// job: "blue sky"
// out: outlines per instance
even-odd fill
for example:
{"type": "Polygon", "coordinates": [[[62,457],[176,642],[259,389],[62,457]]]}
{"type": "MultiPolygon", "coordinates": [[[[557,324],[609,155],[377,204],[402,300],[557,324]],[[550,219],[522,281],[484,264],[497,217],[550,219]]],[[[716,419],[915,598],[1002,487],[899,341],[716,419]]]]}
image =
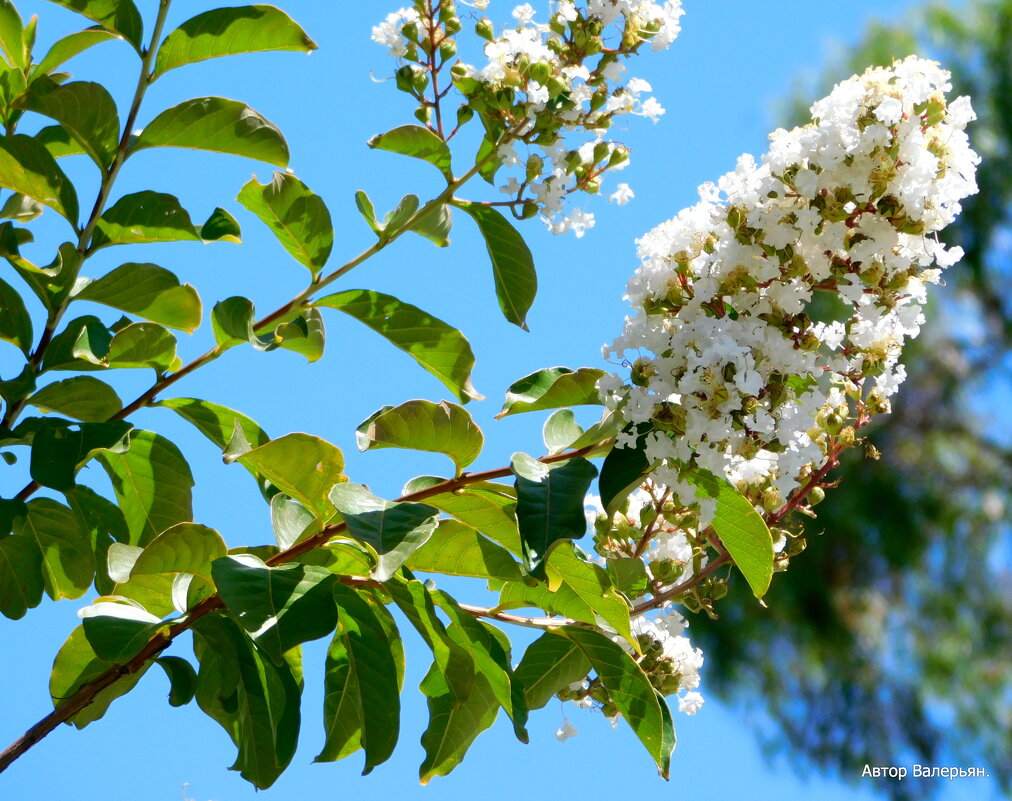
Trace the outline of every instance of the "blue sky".
{"type": "MultiPolygon", "coordinates": [[[[540,291],[525,334],[499,316],[484,246],[464,219],[458,219],[450,249],[438,250],[420,238],[405,238],[346,277],[339,287],[388,291],[454,324],[469,336],[478,358],[474,383],[490,400],[468,407],[486,431],[486,450],[473,469],[500,467],[515,450],[541,453],[541,415],[492,420],[506,386],[519,377],[546,365],[601,366],[600,346],[619,333],[625,309],[621,299],[626,279],[636,265],[634,239],[696,199],[695,186],[730,169],[741,152],[762,153],[777,107],[801,73],[816,71],[835,45],[855,41],[871,16],[894,20],[915,3],[864,0],[836,3],[687,0],[682,35],[669,51],[632,61],[629,73],[649,80],[668,114],[659,123],[627,118],[618,136],[632,151],[632,164],[616,178],[632,184],[637,199],[621,209],[597,199],[582,204],[599,222],[583,239],[551,237],[536,220],[522,226],[539,267],[540,291]]],[[[568,712],[581,736],[560,745],[552,734],[562,721],[559,704],[551,704],[531,720],[531,746],[521,746],[501,721],[477,742],[457,772],[422,789],[416,780],[425,705],[414,688],[429,663],[417,642],[410,640],[401,742],[391,762],[360,780],[360,755],[336,764],[310,765],[322,741],[320,722],[323,643],[308,645],[302,744],[293,764],[267,796],[280,799],[360,793],[411,798],[609,797],[648,794],[658,797],[866,799],[874,797],[871,779],[849,788],[816,776],[798,780],[788,756],[768,763],[753,736],[764,723],[760,715],[722,706],[711,696],[696,718],[675,717],[679,740],[669,786],[660,781],[629,730],[612,731],[600,715],[568,712]]],[[[214,61],[170,72],[148,94],[141,125],[160,110],[191,96],[220,95],[246,101],[282,128],[293,151],[292,170],[328,201],[337,232],[332,267],[370,245],[372,235],[355,212],[352,193],[366,188],[379,208],[389,208],[407,191],[426,199],[439,190],[430,167],[364,147],[369,136],[412,120],[406,97],[380,81],[394,64],[369,38],[370,28],[396,5],[282,0],[281,4],[321,45],[313,55],[273,54],[214,61]]],[[[438,457],[386,451],[357,454],[353,427],[382,404],[445,396],[442,385],[374,334],[335,314],[328,318],[328,354],[310,367],[292,353],[232,349],[211,371],[199,372],[173,388],[173,394],[213,400],[251,415],[273,436],[303,430],[325,437],[346,451],[350,478],[392,498],[410,476],[445,470],[438,457]]],[[[253,788],[225,769],[235,756],[227,736],[194,706],[172,710],[165,701],[166,681],[154,671],[83,733],[63,726],[0,778],[1,797],[27,800],[47,796],[109,801],[179,798],[185,782],[196,801],[252,799],[253,788]]],[[[253,172],[264,182],[272,169],[249,161],[188,151],[146,151],[127,164],[116,194],[150,188],[176,194],[198,220],[220,204],[236,214],[244,228],[244,245],[113,248],[94,259],[92,275],[130,260],[162,263],[198,288],[206,308],[232,294],[248,295],[264,313],[301,291],[308,276],[233,198],[253,172]]],[[[5,658],[0,663],[0,740],[10,741],[50,709],[46,684],[53,655],[73,626],[79,602],[46,603],[19,622],[0,621],[5,658]]],[[[219,530],[232,546],[272,540],[266,508],[242,469],[222,465],[217,450],[163,410],[145,410],[134,419],[179,443],[194,468],[196,519],[219,530]]],[[[74,77],[104,81],[128,99],[137,66],[125,45],[113,42],[71,62],[74,77]]],[[[81,26],[81,18],[47,2],[18,2],[23,16],[39,12],[42,44],[81,26]]],[[[981,798],[982,784],[953,782],[942,788],[944,799],[981,798]]],[[[183,358],[204,352],[212,337],[204,328],[181,343],[183,358]]],[[[125,399],[145,388],[150,376],[133,370],[118,384],[125,399]]],[[[212,5],[176,0],[169,27],[212,5]]],[[[94,181],[91,166],[73,164],[73,176],[94,181]]],[[[485,200],[487,187],[475,185],[461,195],[485,200]]],[[[9,470],[3,488],[20,487],[22,476],[9,470]]],[[[450,586],[465,599],[481,589],[450,586]]],[[[7,350],[0,352],[0,373],[10,364],[7,350]]],[[[103,487],[96,469],[84,479],[103,487]]],[[[189,657],[188,642],[176,650],[189,657]]]]}

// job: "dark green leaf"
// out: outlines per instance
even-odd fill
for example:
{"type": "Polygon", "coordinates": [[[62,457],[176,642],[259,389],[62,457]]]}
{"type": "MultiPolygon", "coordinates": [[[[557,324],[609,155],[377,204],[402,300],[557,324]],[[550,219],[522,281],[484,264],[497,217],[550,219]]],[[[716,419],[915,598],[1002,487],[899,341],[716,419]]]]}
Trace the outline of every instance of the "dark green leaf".
{"type": "Polygon", "coordinates": [[[77,517],[71,509],[51,499],[39,498],[28,503],[26,517],[15,521],[15,533],[34,542],[41,554],[42,575],[46,593],[54,600],[65,598],[79,598],[88,590],[95,575],[95,559],[90,533],[81,528],[77,517]]]}
{"type": "Polygon", "coordinates": [[[447,775],[462,761],[467,750],[478,734],[487,729],[493,724],[498,713],[498,703],[486,678],[481,674],[476,675],[469,695],[463,701],[454,697],[452,682],[439,668],[438,664],[433,664],[421,683],[420,688],[428,698],[429,724],[421,739],[426,755],[420,769],[420,782],[425,786],[434,776],[447,775]]]}
{"type": "Polygon", "coordinates": [[[521,742],[528,743],[526,727],[528,711],[522,686],[515,678],[511,663],[511,651],[509,639],[504,633],[490,625],[479,621],[460,607],[454,599],[444,592],[438,590],[431,593],[434,603],[446,613],[452,624],[447,631],[451,637],[471,654],[477,672],[485,679],[497,701],[514,723],[515,734],[521,742]]]}
{"type": "Polygon", "coordinates": [[[100,169],[107,170],[112,163],[118,149],[120,133],[120,123],[115,102],[109,93],[101,84],[81,80],[59,85],[46,76],[40,76],[31,83],[29,91],[16,103],[18,108],[38,113],[56,120],[80,145],[84,152],[94,160],[100,169]]]}
{"type": "Polygon", "coordinates": [[[250,107],[240,102],[218,97],[205,97],[188,100],[161,113],[145,127],[132,146],[131,153],[150,147],[175,147],[197,149],[242,156],[266,162],[275,166],[286,167],[290,157],[288,146],[281,132],[276,126],[250,107]]]}
{"type": "Polygon", "coordinates": [[[716,499],[716,510],[711,524],[757,598],[763,597],[769,587],[772,578],[774,554],[772,536],[764,520],[749,501],[728,481],[703,470],[697,470],[685,477],[696,486],[698,497],[716,499]]]}
{"type": "Polygon", "coordinates": [[[318,48],[300,26],[279,9],[265,4],[214,9],[200,14],[186,21],[166,37],[159,48],[155,64],[154,75],[158,76],[176,67],[209,59],[236,54],[270,51],[296,51],[308,53],[318,48]]]}
{"type": "Polygon", "coordinates": [[[556,367],[539,370],[517,381],[508,388],[505,404],[496,419],[517,413],[584,405],[600,405],[601,401],[596,386],[598,379],[604,375],[604,371],[593,368],[581,368],[575,371],[564,367],[556,367]]]}
{"type": "Polygon", "coordinates": [[[42,555],[37,545],[31,537],[19,534],[0,536],[0,613],[11,619],[19,619],[25,615],[28,609],[36,607],[41,601],[44,589],[42,555]]]}
{"type": "Polygon", "coordinates": [[[77,318],[68,323],[64,329],[54,337],[44,355],[42,362],[42,370],[98,370],[107,353],[113,336],[103,323],[96,317],[90,315],[77,318]]]}
{"type": "Polygon", "coordinates": [[[502,312],[508,321],[527,331],[526,315],[534,300],[537,289],[537,279],[532,254],[521,236],[505,217],[494,208],[480,203],[454,203],[475,220],[485,241],[492,264],[497,296],[502,312]]]}
{"type": "Polygon", "coordinates": [[[107,420],[121,410],[122,402],[111,386],[90,376],[78,376],[50,384],[42,388],[29,398],[29,403],[44,411],[60,413],[87,422],[101,422],[107,420]]]}
{"type": "Polygon", "coordinates": [[[33,343],[33,333],[31,319],[20,295],[16,290],[0,278],[0,340],[7,341],[19,348],[27,357],[30,353],[33,343]]]}
{"type": "Polygon", "coordinates": [[[193,698],[195,693],[197,676],[193,667],[187,660],[174,656],[163,656],[155,660],[164,670],[170,682],[169,702],[172,707],[179,707],[188,704],[193,698]]]}
{"type": "Polygon", "coordinates": [[[456,520],[440,520],[438,527],[431,538],[409,557],[407,565],[413,570],[449,575],[456,575],[487,579],[500,579],[519,582],[523,576],[521,568],[508,551],[485,537],[472,528],[456,520]]]}
{"type": "Polygon", "coordinates": [[[86,638],[97,656],[104,661],[115,664],[124,664],[136,655],[163,624],[158,617],[129,604],[109,602],[100,602],[81,610],[82,624],[86,638]]]}
{"type": "Polygon", "coordinates": [[[132,0],[50,0],[73,10],[93,20],[112,32],[120,35],[140,51],[142,45],[143,27],[141,16],[132,0]]]}
{"type": "Polygon", "coordinates": [[[314,301],[314,305],[337,309],[353,317],[383,336],[394,345],[409,354],[423,367],[450,389],[462,403],[484,399],[471,384],[471,374],[474,364],[474,356],[470,344],[461,332],[418,308],[389,295],[369,290],[346,290],[314,301]]]}
{"type": "Polygon", "coordinates": [[[286,662],[276,665],[264,658],[256,647],[232,621],[222,615],[207,615],[194,624],[194,650],[200,664],[195,696],[201,709],[224,728],[238,748],[238,757],[232,768],[262,790],[272,785],[291,760],[296,748],[300,724],[300,688],[291,666],[286,662]]]}
{"type": "Polygon", "coordinates": [[[159,534],[175,524],[192,520],[191,489],[194,483],[188,464],[176,446],[164,437],[149,431],[135,430],[131,433],[129,450],[123,453],[106,452],[99,456],[99,461],[108,473],[120,507],[123,511],[130,534],[130,544],[144,546],[159,534]]]}
{"type": "Polygon", "coordinates": [[[364,775],[389,758],[398,739],[400,710],[399,697],[403,675],[403,648],[393,619],[383,606],[368,601],[366,595],[336,583],[333,588],[338,608],[338,629],[327,653],[324,704],[324,723],[326,743],[315,761],[332,761],[346,757],[360,748],[365,748],[364,775]]]}
{"type": "Polygon", "coordinates": [[[586,678],[591,669],[591,663],[578,646],[569,640],[551,633],[545,633],[529,646],[515,672],[516,677],[523,685],[529,710],[543,708],[558,691],[586,678]]]}
{"type": "Polygon", "coordinates": [[[517,505],[516,512],[521,538],[525,563],[532,574],[539,578],[545,578],[545,566],[553,545],[563,539],[578,539],[586,533],[587,524],[584,512],[584,500],[591,483],[597,474],[596,468],[586,459],[573,459],[554,465],[548,465],[522,453],[513,455],[512,465],[517,493],[517,505]]]}
{"type": "Polygon", "coordinates": [[[669,774],[670,757],[676,741],[670,714],[663,711],[666,702],[656,692],[647,676],[633,658],[619,645],[596,630],[567,626],[558,630],[559,635],[565,637],[580,648],[621,713],[657,765],[661,776],[667,780],[669,774]]]}
{"type": "Polygon", "coordinates": [[[295,176],[276,171],[270,184],[262,185],[254,178],[242,188],[238,197],[239,202],[256,215],[266,224],[289,253],[316,276],[328,260],[333,244],[334,233],[329,211],[321,198],[313,192],[295,176]]]}
{"type": "Polygon", "coordinates": [[[556,547],[549,557],[548,566],[558,578],[553,575],[554,591],[544,584],[530,586],[517,582],[511,582],[504,587],[501,594],[500,605],[509,608],[534,607],[594,625],[601,619],[636,648],[636,642],[631,633],[629,605],[613,586],[605,570],[586,561],[577,555],[573,547],[567,544],[556,547]]]}
{"type": "Polygon", "coordinates": [[[645,439],[650,430],[649,424],[640,424],[633,429],[626,429],[632,434],[637,434],[635,445],[628,447],[614,447],[608,454],[602,466],[599,484],[600,499],[608,516],[613,515],[631,492],[642,484],[651,466],[646,456],[645,447],[645,439]]]}
{"type": "Polygon", "coordinates": [[[445,142],[429,129],[415,125],[404,125],[385,133],[373,137],[368,143],[369,147],[402,154],[425,160],[437,167],[448,180],[452,180],[451,157],[450,149],[445,142]]]}
{"type": "Polygon", "coordinates": [[[202,313],[201,301],[195,289],[190,284],[181,284],[174,273],[157,265],[145,263],[126,263],[87,285],[76,297],[82,300],[89,300],[131,313],[172,328],[192,332],[200,325],[202,313]]]}
{"type": "Polygon", "coordinates": [[[124,196],[102,214],[96,226],[91,245],[91,250],[112,245],[160,242],[187,241],[200,241],[200,236],[193,225],[190,216],[180,205],[178,199],[171,195],[149,191],[142,191],[124,196]]]}
{"type": "MultiPolygon", "coordinates": [[[[83,627],[79,626],[73,631],[56,656],[50,679],[50,692],[54,705],[57,709],[79,689],[85,684],[96,679],[114,666],[99,658],[86,638],[83,627]]],[[[115,699],[129,692],[138,682],[149,666],[149,661],[139,671],[124,675],[97,694],[92,702],[68,721],[80,729],[101,718],[115,699]]]]}
{"type": "Polygon", "coordinates": [[[65,129],[59,125],[51,125],[42,128],[34,137],[55,159],[79,155],[87,155],[82,145],[65,129]]]}
{"type": "Polygon", "coordinates": [[[203,400],[191,398],[176,398],[159,401],[156,405],[170,409],[192,424],[211,441],[223,450],[227,447],[237,422],[251,447],[258,447],[267,443],[271,439],[257,423],[247,416],[226,407],[203,400]]]}
{"type": "Polygon", "coordinates": [[[199,235],[204,242],[223,241],[241,245],[241,230],[239,224],[231,214],[218,206],[212,213],[207,220],[199,229],[199,235]]]}
{"type": "Polygon", "coordinates": [[[317,639],[333,631],[337,623],[337,613],[332,590],[337,578],[325,568],[296,564],[270,567],[251,553],[217,559],[212,566],[213,580],[223,601],[260,648],[278,664],[283,664],[285,653],[301,643],[317,639]]]}
{"type": "Polygon", "coordinates": [[[393,447],[443,453],[452,459],[459,473],[478,457],[484,442],[483,434],[467,412],[461,407],[444,401],[438,404],[423,400],[412,400],[385,412],[374,418],[363,433],[365,447],[360,443],[360,450],[393,447]]]}
{"type": "Polygon", "coordinates": [[[494,185],[494,178],[502,162],[497,153],[498,147],[497,143],[485,135],[480,145],[475,157],[475,163],[479,165],[479,173],[484,180],[490,184],[494,185]]]}
{"type": "Polygon", "coordinates": [[[95,589],[102,595],[113,594],[116,582],[109,576],[109,549],[116,543],[129,541],[129,534],[123,514],[116,505],[87,487],[78,485],[71,491],[65,493],[66,500],[78,519],[79,526],[89,534],[94,549],[96,566],[95,589]]]}
{"type": "Polygon", "coordinates": [[[248,342],[259,350],[269,350],[277,347],[277,343],[273,335],[259,336],[254,331],[255,313],[253,303],[247,298],[234,296],[216,304],[212,310],[211,321],[216,343],[227,348],[248,342]]]}
{"type": "Polygon", "coordinates": [[[449,694],[458,702],[462,702],[468,698],[475,683],[475,666],[471,655],[450,637],[437,614],[429,591],[424,584],[416,580],[394,580],[386,583],[386,587],[398,607],[416,629],[431,649],[439,671],[446,679],[449,694]]]}
{"type": "Polygon", "coordinates": [[[238,458],[241,463],[265,477],[285,493],[301,501],[316,511],[326,513],[328,509],[327,495],[335,484],[347,480],[343,473],[344,459],[341,450],[325,440],[302,433],[291,433],[231,458],[238,458]]]}
{"type": "Polygon", "coordinates": [[[96,26],[70,34],[54,43],[42,60],[34,67],[33,74],[46,74],[50,73],[67,61],[93,46],[102,42],[120,37],[100,26],[96,26]]]}
{"type": "Polygon", "coordinates": [[[105,423],[85,423],[73,426],[63,419],[45,418],[38,421],[38,425],[32,437],[32,452],[30,470],[33,479],[43,486],[63,491],[71,490],[74,486],[76,471],[98,451],[121,451],[126,448],[127,436],[132,426],[122,421],[112,421],[105,423]]]}
{"type": "Polygon", "coordinates": [[[78,209],[77,196],[72,183],[60,168],[45,146],[32,137],[23,135],[0,136],[0,186],[22,194],[52,208],[68,220],[74,227],[77,223],[78,209]]]}
{"type": "Polygon", "coordinates": [[[430,538],[436,527],[439,510],[421,503],[403,502],[388,502],[374,495],[365,486],[349,483],[337,484],[330,492],[329,498],[343,518],[350,536],[371,546],[379,556],[373,576],[380,581],[386,581],[403,565],[407,558],[430,538]]]}

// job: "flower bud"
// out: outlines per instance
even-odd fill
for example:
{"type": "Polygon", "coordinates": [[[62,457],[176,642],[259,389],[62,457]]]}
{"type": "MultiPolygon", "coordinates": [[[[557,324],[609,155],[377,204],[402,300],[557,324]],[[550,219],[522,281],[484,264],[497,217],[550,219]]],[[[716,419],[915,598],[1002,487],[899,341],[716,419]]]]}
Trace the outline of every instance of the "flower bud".
{"type": "Polygon", "coordinates": [[[484,40],[491,41],[495,38],[494,31],[494,26],[491,20],[487,17],[479,20],[475,26],[475,31],[478,36],[484,40]]]}

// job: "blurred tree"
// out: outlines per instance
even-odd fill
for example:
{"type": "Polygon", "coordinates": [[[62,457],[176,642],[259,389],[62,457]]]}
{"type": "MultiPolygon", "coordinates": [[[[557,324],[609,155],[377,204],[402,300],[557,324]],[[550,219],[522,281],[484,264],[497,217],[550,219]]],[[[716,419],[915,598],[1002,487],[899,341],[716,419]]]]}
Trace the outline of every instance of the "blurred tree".
{"type": "MultiPolygon", "coordinates": [[[[978,177],[980,188],[944,240],[964,247],[966,257],[946,273],[947,291],[941,292],[921,336],[905,352],[909,377],[888,418],[868,438],[882,453],[881,460],[850,458],[839,472],[844,478],[807,527],[808,548],[790,571],[775,578],[764,609],[759,609],[743,581],[736,582],[737,603],[727,604],[717,625],[701,617],[693,621],[693,634],[707,655],[707,683],[732,700],[752,699],[771,724],[761,736],[767,745],[787,749],[792,761],[839,773],[844,780],[859,780],[863,765],[985,765],[1006,792],[1012,785],[1012,538],[1007,502],[1012,468],[1012,261],[1012,0],[978,0],[955,10],[932,4],[902,25],[872,25],[862,42],[817,79],[795,91],[788,118],[806,120],[809,101],[852,73],[914,53],[935,58],[952,71],[955,94],[970,94],[979,120],[970,127],[974,147],[984,158],[978,177]]],[[[929,796],[942,782],[905,780],[878,785],[897,799],[929,796]]]]}

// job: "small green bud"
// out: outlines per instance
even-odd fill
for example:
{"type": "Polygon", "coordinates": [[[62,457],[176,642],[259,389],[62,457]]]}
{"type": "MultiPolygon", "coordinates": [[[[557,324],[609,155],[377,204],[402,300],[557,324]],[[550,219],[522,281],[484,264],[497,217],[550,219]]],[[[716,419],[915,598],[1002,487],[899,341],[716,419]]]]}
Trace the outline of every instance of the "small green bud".
{"type": "Polygon", "coordinates": [[[445,61],[452,59],[456,55],[457,49],[455,41],[451,39],[444,39],[439,46],[439,53],[441,58],[445,61]]]}
{"type": "Polygon", "coordinates": [[[464,125],[472,119],[474,115],[474,110],[468,104],[462,104],[458,109],[456,115],[457,121],[457,125],[460,126],[464,125]]]}
{"type": "Polygon", "coordinates": [[[488,41],[492,41],[495,37],[494,32],[494,26],[491,20],[487,18],[482,18],[475,24],[475,32],[479,37],[488,41]]]}
{"type": "Polygon", "coordinates": [[[822,502],[825,498],[825,490],[819,486],[815,486],[810,491],[807,497],[809,505],[814,506],[822,502]]]}

